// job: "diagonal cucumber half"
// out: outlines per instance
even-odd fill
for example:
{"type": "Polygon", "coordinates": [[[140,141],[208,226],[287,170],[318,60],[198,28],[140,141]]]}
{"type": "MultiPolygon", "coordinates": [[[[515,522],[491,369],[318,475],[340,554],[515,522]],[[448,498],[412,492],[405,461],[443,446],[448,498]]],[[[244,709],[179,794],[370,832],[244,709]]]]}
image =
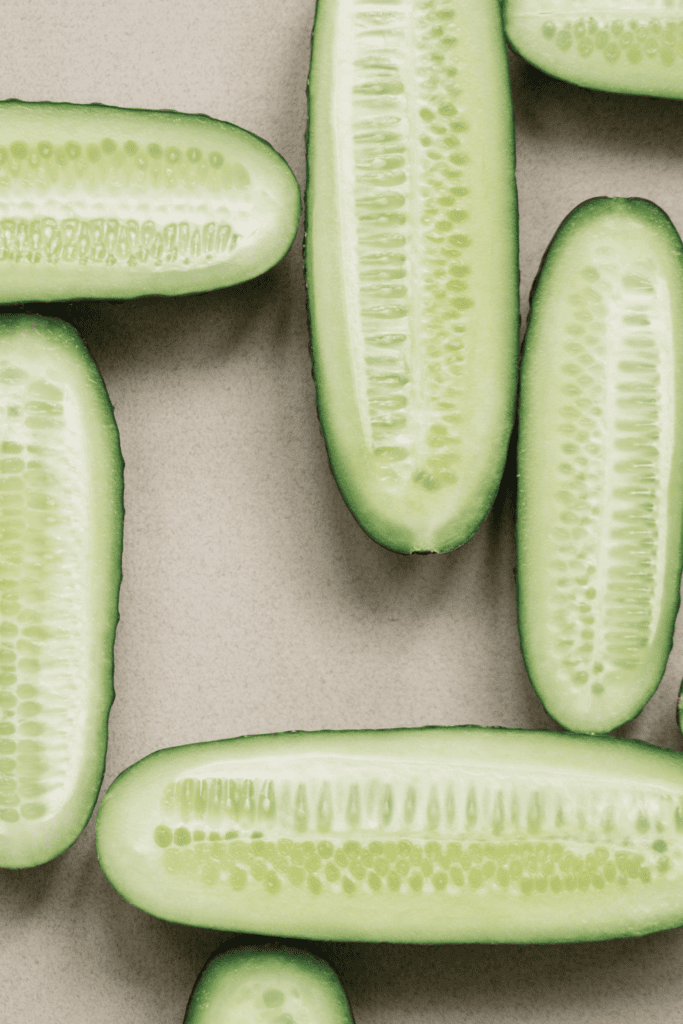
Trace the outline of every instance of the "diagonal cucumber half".
{"type": "Polygon", "coordinates": [[[189,1004],[184,1024],[353,1024],[353,1019],[347,999],[339,979],[330,965],[316,956],[299,949],[269,945],[237,948],[216,954],[204,968],[197,982],[189,1004]]]}
{"type": "Polygon", "coordinates": [[[344,498],[361,526],[378,542],[400,552],[449,550],[467,541],[490,510],[502,475],[514,413],[518,350],[517,210],[514,141],[506,54],[498,0],[318,0],[313,37],[309,100],[306,268],[318,409],[332,468],[344,498]]]}
{"type": "Polygon", "coordinates": [[[158,751],[127,769],[105,794],[97,820],[98,857],[106,876],[125,899],[157,917],[192,925],[234,931],[348,941],[534,943],[590,940],[642,934],[683,924],[683,755],[638,742],[567,734],[470,727],[351,732],[285,733],[198,744],[158,751]]]}
{"type": "Polygon", "coordinates": [[[148,294],[173,295],[225,287],[253,278],[276,264],[291,246],[300,218],[300,192],[289,166],[265,141],[236,126],[201,115],[89,105],[20,102],[15,100],[0,102],[0,303],[81,298],[126,298],[148,294]]]}
{"type": "Polygon", "coordinates": [[[657,688],[667,664],[680,597],[683,523],[683,245],[674,227],[661,209],[644,200],[598,198],[582,204],[562,224],[547,253],[534,294],[522,365],[520,396],[518,546],[518,613],[523,655],[531,679],[547,711],[566,728],[587,732],[607,732],[634,717],[657,688]]]}
{"type": "Polygon", "coordinates": [[[585,87],[615,92],[677,98],[683,98],[683,7],[678,0],[523,0],[503,0],[505,30],[511,46],[525,59],[550,75],[585,87]]]}
{"type": "Polygon", "coordinates": [[[0,317],[0,867],[17,868],[38,865],[55,857],[75,841],[89,819],[101,785],[107,744],[107,720],[113,696],[113,650],[121,572],[123,466],[113,411],[97,369],[73,327],[44,317],[5,316],[0,317]]]}

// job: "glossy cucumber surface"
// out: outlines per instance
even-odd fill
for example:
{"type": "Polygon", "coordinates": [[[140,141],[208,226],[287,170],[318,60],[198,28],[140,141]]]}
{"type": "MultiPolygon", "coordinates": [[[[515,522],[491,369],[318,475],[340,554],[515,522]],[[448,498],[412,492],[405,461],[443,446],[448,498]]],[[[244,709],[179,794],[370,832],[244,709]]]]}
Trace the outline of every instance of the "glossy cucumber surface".
{"type": "Polygon", "coordinates": [[[326,962],[304,951],[292,948],[255,947],[240,948],[219,954],[209,961],[199,978],[188,1007],[185,1024],[353,1024],[353,1018],[344,991],[336,974],[326,962]]]}
{"type": "Polygon", "coordinates": [[[529,943],[577,941],[639,934],[683,924],[683,755],[637,742],[554,733],[462,727],[383,731],[294,733],[242,738],[157,751],[124,772],[106,793],[97,821],[98,856],[106,876],[125,899],[160,918],[224,930],[349,941],[529,943]]]}
{"type": "Polygon", "coordinates": [[[522,649],[529,675],[547,711],[566,728],[587,732],[607,732],[635,716],[658,686],[668,659],[680,597],[683,523],[683,245],[672,223],[659,208],[643,200],[600,198],[582,204],[563,223],[549,248],[534,294],[522,365],[520,396],[518,543],[518,612],[522,649]]]}
{"type": "Polygon", "coordinates": [[[528,61],[553,76],[586,87],[608,91],[677,98],[683,98],[683,3],[679,0],[601,0],[597,3],[586,0],[503,0],[505,30],[511,46],[528,61]]]}
{"type": "Polygon", "coordinates": [[[102,781],[107,743],[107,720],[113,696],[113,650],[121,573],[123,466],[113,411],[97,368],[71,325],[41,317],[4,316],[0,318],[0,867],[17,868],[41,864],[55,857],[75,841],[90,817],[102,781]]]}
{"type": "Polygon", "coordinates": [[[77,298],[125,298],[146,294],[171,295],[225,287],[259,275],[279,261],[293,242],[301,210],[298,184],[285,161],[263,140],[238,127],[200,115],[88,105],[29,103],[11,100],[0,105],[0,303],[77,298]]]}
{"type": "Polygon", "coordinates": [[[483,521],[496,495],[505,462],[514,413],[518,346],[517,208],[514,143],[507,61],[498,0],[471,0],[466,5],[450,0],[318,0],[313,37],[309,100],[306,268],[318,409],[332,468],[344,498],[361,526],[379,543],[401,552],[449,550],[465,542],[483,521]]]}

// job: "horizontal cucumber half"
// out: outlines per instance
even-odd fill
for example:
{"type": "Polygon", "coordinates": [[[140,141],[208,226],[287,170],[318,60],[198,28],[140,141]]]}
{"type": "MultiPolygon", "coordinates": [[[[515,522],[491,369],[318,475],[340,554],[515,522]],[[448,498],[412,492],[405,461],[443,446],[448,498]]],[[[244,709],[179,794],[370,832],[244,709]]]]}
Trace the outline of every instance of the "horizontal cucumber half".
{"type": "Polygon", "coordinates": [[[512,47],[529,62],[553,76],[586,87],[608,91],[677,98],[683,98],[683,6],[676,0],[609,0],[595,3],[590,0],[503,0],[505,30],[512,47]]]}
{"type": "Polygon", "coordinates": [[[97,820],[99,862],[112,884],[128,901],[159,917],[202,927],[326,939],[407,942],[562,942],[635,935],[683,924],[683,755],[638,742],[555,733],[464,727],[385,731],[294,733],[243,738],[176,748],[154,753],[124,772],[106,793],[97,820]]]}
{"type": "Polygon", "coordinates": [[[65,323],[41,317],[0,316],[0,867],[25,867],[49,861],[75,841],[90,817],[101,784],[107,743],[107,721],[112,699],[113,650],[121,572],[123,466],[113,411],[99,373],[74,329],[65,323]]]}
{"type": "Polygon", "coordinates": [[[150,293],[168,295],[202,291],[234,284],[263,273],[281,259],[292,243],[301,211],[298,185],[288,165],[266,142],[240,128],[201,115],[121,109],[115,107],[7,101],[0,104],[0,303],[77,298],[126,298],[150,293]]]}
{"type": "Polygon", "coordinates": [[[587,732],[607,732],[636,715],[661,681],[670,649],[680,597],[683,517],[683,245],[673,225],[659,208],[643,200],[600,198],[581,204],[560,227],[546,256],[535,291],[523,358],[520,397],[518,547],[518,610],[522,648],[529,675],[547,711],[566,728],[587,732]]]}
{"type": "Polygon", "coordinates": [[[466,542],[487,514],[499,486],[513,421],[518,349],[517,209],[514,142],[506,55],[498,0],[418,0],[318,0],[313,37],[309,100],[306,267],[318,408],[332,468],[343,496],[361,526],[378,542],[400,552],[448,550],[466,542]]]}
{"type": "Polygon", "coordinates": [[[206,965],[195,986],[185,1019],[185,1024],[353,1024],[353,1018],[344,991],[336,974],[325,961],[299,949],[264,947],[243,947],[216,955],[206,965]]]}

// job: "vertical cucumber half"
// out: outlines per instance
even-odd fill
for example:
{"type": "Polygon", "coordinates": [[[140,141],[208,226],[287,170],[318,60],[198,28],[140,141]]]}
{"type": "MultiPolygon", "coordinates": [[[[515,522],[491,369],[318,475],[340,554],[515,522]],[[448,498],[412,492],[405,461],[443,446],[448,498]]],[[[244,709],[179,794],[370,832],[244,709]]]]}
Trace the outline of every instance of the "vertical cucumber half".
{"type": "Polygon", "coordinates": [[[255,946],[240,948],[219,954],[211,959],[198,979],[189,1004],[184,1024],[354,1024],[348,1002],[338,977],[325,961],[299,949],[255,946]]]}
{"type": "Polygon", "coordinates": [[[683,520],[683,245],[672,223],[659,208],[644,200],[599,198],[583,203],[563,222],[548,251],[535,289],[522,366],[520,397],[518,546],[518,611],[522,650],[529,675],[547,711],[566,728],[587,732],[607,732],[635,716],[659,685],[669,654],[680,596],[683,520]]]}
{"type": "Polygon", "coordinates": [[[400,552],[449,550],[467,541],[490,510],[502,476],[514,413],[518,348],[517,208],[514,141],[506,54],[498,0],[317,0],[309,88],[306,268],[318,409],[332,468],[343,496],[362,528],[379,543],[400,552]]]}
{"type": "Polygon", "coordinates": [[[5,316],[0,317],[0,867],[17,868],[41,864],[55,857],[75,841],[90,817],[101,784],[107,743],[107,721],[112,699],[113,650],[121,573],[123,466],[113,411],[99,373],[76,332],[66,323],[41,317],[5,316]]]}
{"type": "Polygon", "coordinates": [[[11,100],[0,105],[0,303],[77,298],[126,298],[150,293],[168,295],[202,291],[232,285],[265,272],[285,255],[296,233],[300,211],[300,190],[288,165],[265,141],[238,127],[200,115],[125,109],[104,106],[22,102],[11,100]]]}
{"type": "Polygon", "coordinates": [[[608,91],[676,98],[683,98],[683,6],[670,0],[609,0],[596,3],[589,0],[503,0],[505,30],[511,46],[529,62],[551,75],[585,87],[608,91]]]}
{"type": "Polygon", "coordinates": [[[202,927],[346,941],[439,942],[564,942],[635,935],[683,924],[683,755],[638,742],[568,734],[464,727],[385,731],[294,733],[227,740],[158,751],[124,771],[104,796],[97,822],[98,856],[106,876],[124,898],[157,917],[202,927]]]}

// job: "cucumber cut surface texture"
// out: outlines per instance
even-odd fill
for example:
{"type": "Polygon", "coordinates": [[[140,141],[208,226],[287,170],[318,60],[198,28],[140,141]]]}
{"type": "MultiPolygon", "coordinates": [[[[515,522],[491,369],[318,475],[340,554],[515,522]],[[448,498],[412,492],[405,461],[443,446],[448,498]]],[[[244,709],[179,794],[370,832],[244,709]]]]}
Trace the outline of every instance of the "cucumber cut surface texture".
{"type": "Polygon", "coordinates": [[[344,991],[336,974],[326,962],[306,952],[292,948],[244,947],[217,955],[207,964],[199,978],[188,1007],[185,1024],[353,1024],[353,1018],[344,991]]]}
{"type": "Polygon", "coordinates": [[[562,942],[635,935],[683,924],[683,755],[638,742],[568,734],[462,727],[409,730],[303,733],[250,737],[175,748],[154,753],[124,772],[106,793],[97,821],[98,856],[110,883],[130,902],[159,917],[201,927],[323,939],[407,942],[562,942]]]}
{"type": "Polygon", "coordinates": [[[608,91],[677,98],[683,98],[683,0],[599,0],[595,3],[585,0],[504,0],[505,31],[512,47],[528,61],[553,76],[586,87],[608,91]]]}
{"type": "Polygon", "coordinates": [[[660,683],[668,659],[680,597],[683,519],[683,247],[674,226],[659,208],[643,200],[602,199],[585,202],[562,224],[549,249],[535,290],[522,365],[520,396],[518,544],[518,611],[522,650],[529,675],[547,711],[566,728],[587,732],[608,732],[636,715],[660,683]]]}
{"type": "Polygon", "coordinates": [[[313,38],[309,102],[306,267],[318,407],[331,465],[344,498],[361,526],[379,543],[400,552],[449,550],[467,541],[491,508],[502,475],[514,413],[518,347],[517,203],[514,167],[515,156],[507,63],[498,0],[318,0],[313,38]]]}
{"type": "Polygon", "coordinates": [[[163,111],[145,111],[102,106],[5,101],[0,108],[0,302],[78,298],[125,298],[146,294],[172,295],[224,287],[258,276],[279,261],[293,242],[301,210],[298,184],[285,161],[265,141],[233,125],[202,116],[163,111]]]}
{"type": "Polygon", "coordinates": [[[2,316],[0,328],[0,867],[20,868],[47,862],[73,843],[89,820],[101,784],[107,743],[107,720],[113,696],[113,650],[121,572],[123,466],[113,411],[99,373],[76,332],[66,323],[41,317],[2,316]]]}

